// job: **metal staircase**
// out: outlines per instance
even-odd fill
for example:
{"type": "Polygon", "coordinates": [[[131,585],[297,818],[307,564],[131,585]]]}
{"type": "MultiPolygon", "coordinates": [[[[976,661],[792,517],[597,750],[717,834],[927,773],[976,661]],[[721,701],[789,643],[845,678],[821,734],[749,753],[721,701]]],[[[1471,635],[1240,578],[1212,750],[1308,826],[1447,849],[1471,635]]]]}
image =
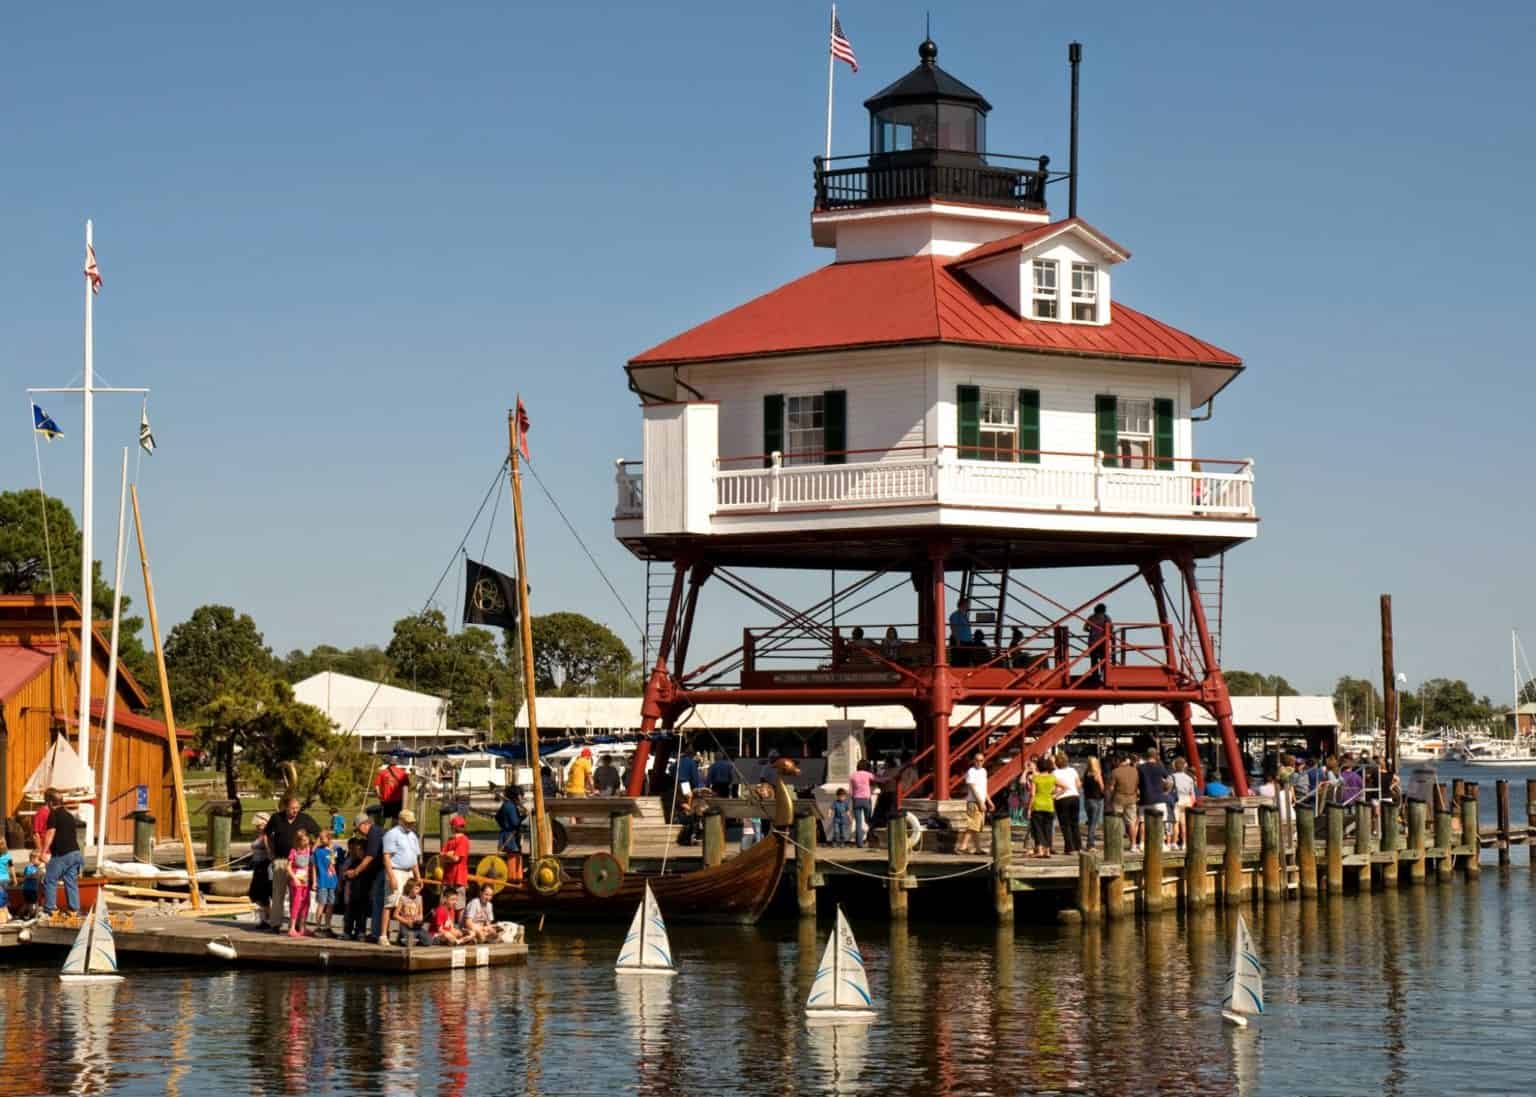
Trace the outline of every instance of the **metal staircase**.
{"type": "Polygon", "coordinates": [[[1225,552],[1196,562],[1195,573],[1200,599],[1206,615],[1217,666],[1222,663],[1222,627],[1224,603],[1224,568],[1225,552]]]}
{"type": "Polygon", "coordinates": [[[643,648],[641,655],[642,675],[649,673],[655,662],[665,623],[675,570],[671,563],[663,561],[646,560],[645,610],[643,648]]]}

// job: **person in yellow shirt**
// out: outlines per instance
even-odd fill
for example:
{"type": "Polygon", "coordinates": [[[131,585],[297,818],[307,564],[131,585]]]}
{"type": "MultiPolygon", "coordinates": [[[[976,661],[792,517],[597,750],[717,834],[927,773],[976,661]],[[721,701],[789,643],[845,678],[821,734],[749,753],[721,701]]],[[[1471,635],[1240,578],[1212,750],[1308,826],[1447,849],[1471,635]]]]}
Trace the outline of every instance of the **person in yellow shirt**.
{"type": "Polygon", "coordinates": [[[566,775],[565,791],[567,795],[584,797],[591,794],[593,773],[592,754],[590,748],[583,748],[580,755],[572,763],[566,775]]]}

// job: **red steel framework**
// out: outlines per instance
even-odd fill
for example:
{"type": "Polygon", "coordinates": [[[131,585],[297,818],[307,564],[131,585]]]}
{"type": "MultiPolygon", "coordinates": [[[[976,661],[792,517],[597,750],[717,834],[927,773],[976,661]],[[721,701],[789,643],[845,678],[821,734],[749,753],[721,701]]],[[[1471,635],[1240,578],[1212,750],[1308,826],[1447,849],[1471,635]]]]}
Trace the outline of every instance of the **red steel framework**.
{"type": "MultiPolygon", "coordinates": [[[[640,796],[648,759],[664,767],[673,739],[653,733],[673,731],[693,706],[706,703],[765,704],[904,705],[913,715],[917,729],[919,783],[908,795],[944,800],[960,793],[970,756],[979,752],[987,762],[994,793],[1007,786],[1031,759],[1055,748],[1104,704],[1142,702],[1165,706],[1177,721],[1184,752],[1200,779],[1200,762],[1191,708],[1204,708],[1215,722],[1225,768],[1239,796],[1249,794],[1245,771],[1232,719],[1232,709],[1197,580],[1194,551],[1172,546],[1134,564],[1130,575],[1076,606],[1066,607],[1010,575],[1006,557],[997,576],[997,627],[993,646],[956,647],[949,642],[946,608],[954,542],[929,536],[923,557],[888,590],[864,598],[865,604],[911,581],[918,608],[917,638],[887,649],[878,642],[852,641],[830,620],[839,602],[862,596],[889,572],[874,572],[806,609],[792,607],[712,558],[710,546],[695,543],[676,552],[665,621],[642,701],[642,730],[627,793],[640,796]],[[687,661],[701,590],[711,577],[775,614],[781,622],[767,629],[744,629],[742,645],[690,670],[687,661]],[[1084,637],[1085,613],[1139,579],[1150,589],[1157,621],[1115,625],[1107,638],[1091,644],[1084,637]],[[1001,647],[1003,619],[1016,587],[1055,609],[1017,641],[1001,647]],[[811,651],[824,659],[815,669],[764,669],[778,655],[811,651]],[[1163,575],[1170,564],[1183,588],[1187,619],[1173,604],[1163,575]]],[[[961,570],[961,590],[971,590],[975,571],[961,570]]]]}

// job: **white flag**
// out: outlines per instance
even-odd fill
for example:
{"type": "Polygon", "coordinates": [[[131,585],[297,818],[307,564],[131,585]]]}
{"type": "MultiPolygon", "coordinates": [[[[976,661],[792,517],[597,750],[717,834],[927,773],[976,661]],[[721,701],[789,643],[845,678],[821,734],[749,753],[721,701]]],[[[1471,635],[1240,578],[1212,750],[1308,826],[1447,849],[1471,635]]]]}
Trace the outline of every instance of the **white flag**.
{"type": "Polygon", "coordinates": [[[144,452],[152,456],[155,450],[156,444],[147,416],[147,408],[142,408],[141,413],[141,422],[139,432],[139,443],[144,452]]]}

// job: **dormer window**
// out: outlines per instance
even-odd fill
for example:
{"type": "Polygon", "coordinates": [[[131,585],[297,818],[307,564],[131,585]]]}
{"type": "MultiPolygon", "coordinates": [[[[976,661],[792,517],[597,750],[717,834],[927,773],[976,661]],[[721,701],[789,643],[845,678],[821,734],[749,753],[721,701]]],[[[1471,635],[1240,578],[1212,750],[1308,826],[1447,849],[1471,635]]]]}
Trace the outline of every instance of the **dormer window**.
{"type": "Polygon", "coordinates": [[[1058,263],[1053,260],[1034,259],[1032,263],[1033,275],[1033,317],[1040,319],[1059,319],[1058,263]]]}
{"type": "Polygon", "coordinates": [[[1079,322],[1095,322],[1097,318],[1097,268],[1091,264],[1074,262],[1071,267],[1071,296],[1072,320],[1079,322]]]}

